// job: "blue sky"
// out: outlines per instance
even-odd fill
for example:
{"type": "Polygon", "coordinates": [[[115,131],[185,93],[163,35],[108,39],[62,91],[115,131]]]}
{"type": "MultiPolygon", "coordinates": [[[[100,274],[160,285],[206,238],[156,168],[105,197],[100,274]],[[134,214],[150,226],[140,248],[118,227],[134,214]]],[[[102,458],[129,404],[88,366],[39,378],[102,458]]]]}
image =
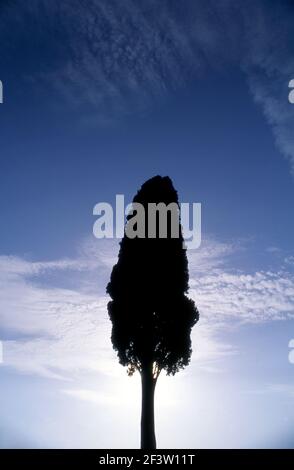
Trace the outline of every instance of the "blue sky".
{"type": "Polygon", "coordinates": [[[3,344],[4,360],[0,367],[1,395],[0,420],[0,446],[5,447],[138,447],[139,440],[140,387],[138,377],[128,378],[112,352],[105,289],[118,249],[118,240],[96,240],[93,236],[93,206],[98,202],[115,202],[115,194],[124,194],[128,202],[143,182],[155,174],[170,175],[182,202],[202,202],[202,246],[197,250],[188,252],[190,272],[190,292],[202,316],[193,333],[193,355],[190,367],[173,378],[159,377],[155,420],[159,447],[294,447],[294,365],[289,362],[289,342],[294,336],[294,269],[293,236],[294,106],[288,103],[288,83],[294,76],[293,42],[290,35],[294,12],[290,1],[235,2],[187,1],[182,9],[176,1],[149,2],[87,1],[56,2],[30,1],[28,6],[17,0],[0,7],[0,75],[4,91],[4,103],[0,105],[0,203],[1,221],[0,244],[0,339],[3,344]],[[130,429],[125,434],[125,419],[130,429]]]}

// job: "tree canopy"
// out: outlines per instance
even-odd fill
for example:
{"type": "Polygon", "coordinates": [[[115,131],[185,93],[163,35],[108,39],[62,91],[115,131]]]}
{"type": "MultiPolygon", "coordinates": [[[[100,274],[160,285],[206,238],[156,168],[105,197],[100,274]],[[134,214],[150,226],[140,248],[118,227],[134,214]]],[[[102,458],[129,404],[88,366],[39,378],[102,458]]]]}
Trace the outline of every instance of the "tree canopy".
{"type": "MultiPolygon", "coordinates": [[[[120,363],[124,366],[128,366],[128,371],[130,375],[136,370],[141,371],[145,366],[152,364],[154,376],[158,375],[163,368],[168,374],[174,374],[189,363],[191,352],[191,329],[198,320],[199,315],[193,300],[187,298],[188,286],[188,265],[186,251],[183,247],[183,237],[179,219],[179,238],[171,238],[170,217],[168,221],[168,232],[166,238],[159,238],[157,233],[155,238],[148,238],[148,203],[178,204],[178,196],[169,177],[156,176],[144,183],[132,201],[141,203],[145,209],[145,238],[128,238],[125,234],[120,244],[120,249],[117,263],[113,268],[110,281],[106,289],[112,300],[108,304],[109,315],[112,322],[112,339],[113,347],[117,351],[120,363]]],[[[127,217],[127,225],[135,216],[135,212],[127,217]]]]}

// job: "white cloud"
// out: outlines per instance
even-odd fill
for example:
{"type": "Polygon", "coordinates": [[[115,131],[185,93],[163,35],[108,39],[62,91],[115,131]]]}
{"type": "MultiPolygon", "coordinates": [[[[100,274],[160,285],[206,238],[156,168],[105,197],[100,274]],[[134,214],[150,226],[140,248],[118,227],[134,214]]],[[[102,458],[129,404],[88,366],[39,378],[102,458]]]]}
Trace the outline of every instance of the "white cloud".
{"type": "Polygon", "coordinates": [[[241,243],[225,242],[220,242],[210,238],[205,238],[201,244],[200,249],[194,250],[187,250],[187,254],[189,263],[189,271],[191,277],[195,277],[199,276],[199,273],[203,273],[222,265],[227,261],[227,259],[237,251],[244,249],[241,243]]]}
{"type": "MultiPolygon", "coordinates": [[[[107,300],[106,295],[101,295],[97,285],[97,292],[91,290],[88,283],[84,281],[82,289],[78,284],[75,288],[63,288],[47,285],[46,280],[46,273],[56,270],[58,275],[54,282],[58,284],[76,270],[88,270],[87,274],[99,282],[99,271],[105,270],[105,264],[99,259],[88,258],[85,253],[82,258],[72,260],[49,262],[30,262],[17,257],[0,256],[0,283],[2,295],[0,301],[0,321],[4,344],[4,365],[15,367],[22,371],[37,372],[43,375],[58,377],[84,370],[93,370],[108,373],[113,369],[112,364],[114,354],[111,349],[110,334],[110,323],[108,319],[106,304],[107,300]],[[5,340],[8,331],[10,337],[5,340]]],[[[100,246],[102,253],[103,249],[103,242],[100,246]]]]}
{"type": "Polygon", "coordinates": [[[251,5],[249,9],[245,4],[242,10],[244,25],[244,54],[240,55],[241,66],[247,75],[249,87],[255,101],[262,106],[265,117],[272,129],[279,150],[291,161],[292,170],[294,167],[294,147],[293,142],[294,108],[289,103],[288,99],[289,91],[288,84],[293,75],[294,65],[291,36],[294,10],[292,6],[281,3],[273,9],[268,7],[266,0],[251,5]]]}
{"type": "MultiPolygon", "coordinates": [[[[0,333],[4,342],[4,365],[16,368],[20,371],[45,375],[49,377],[71,379],[79,374],[93,372],[114,375],[119,375],[121,371],[110,341],[111,327],[107,312],[107,298],[105,294],[105,287],[109,277],[112,265],[116,260],[118,244],[111,242],[96,241],[83,243],[77,259],[38,262],[25,260],[19,257],[0,256],[0,285],[2,294],[0,300],[0,333]],[[68,277],[76,279],[71,287],[60,287],[68,277]],[[47,282],[47,276],[53,269],[56,276],[53,281],[47,282]]],[[[197,252],[190,254],[190,294],[195,300],[201,315],[199,324],[193,329],[193,339],[196,351],[192,356],[199,366],[212,368],[215,360],[238,352],[219,338],[219,333],[233,325],[248,322],[252,323],[279,320],[294,317],[294,277],[284,269],[279,272],[261,271],[249,274],[230,269],[230,257],[240,245],[219,243],[214,240],[207,240],[197,252]]]]}
{"type": "Polygon", "coordinates": [[[203,316],[208,322],[217,323],[221,323],[227,320],[235,320],[239,322],[249,322],[256,323],[273,320],[280,320],[294,317],[294,279],[292,275],[286,272],[256,272],[252,274],[226,272],[221,270],[214,270],[210,274],[195,278],[190,281],[191,288],[190,291],[192,298],[194,298],[203,316]]]}

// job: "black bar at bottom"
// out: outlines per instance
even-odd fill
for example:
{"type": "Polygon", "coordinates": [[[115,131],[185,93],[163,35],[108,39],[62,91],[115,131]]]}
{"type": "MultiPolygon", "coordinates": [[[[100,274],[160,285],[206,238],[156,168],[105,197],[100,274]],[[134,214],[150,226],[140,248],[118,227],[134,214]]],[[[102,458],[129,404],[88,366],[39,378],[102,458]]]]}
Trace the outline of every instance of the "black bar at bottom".
{"type": "Polygon", "coordinates": [[[147,451],[137,450],[82,450],[78,449],[72,450],[12,450],[0,450],[0,464],[13,465],[24,465],[22,464],[36,465],[49,468],[60,464],[74,466],[82,466],[88,468],[102,468],[109,465],[116,466],[120,468],[135,468],[140,465],[182,465],[213,464],[218,465],[234,463],[242,467],[251,464],[264,463],[268,462],[271,464],[293,463],[294,459],[294,450],[207,450],[183,449],[147,451]]]}

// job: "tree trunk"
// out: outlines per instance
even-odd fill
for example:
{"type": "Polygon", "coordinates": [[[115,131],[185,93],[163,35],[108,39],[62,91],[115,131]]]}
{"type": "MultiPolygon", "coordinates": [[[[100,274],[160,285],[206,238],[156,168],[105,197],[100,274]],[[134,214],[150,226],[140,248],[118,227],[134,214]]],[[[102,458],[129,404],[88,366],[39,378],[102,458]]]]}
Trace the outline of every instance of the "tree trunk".
{"type": "Polygon", "coordinates": [[[141,373],[142,389],[142,399],[141,422],[141,449],[156,449],[156,444],[154,424],[154,393],[155,389],[156,381],[153,377],[152,371],[152,367],[144,367],[141,373]]]}

